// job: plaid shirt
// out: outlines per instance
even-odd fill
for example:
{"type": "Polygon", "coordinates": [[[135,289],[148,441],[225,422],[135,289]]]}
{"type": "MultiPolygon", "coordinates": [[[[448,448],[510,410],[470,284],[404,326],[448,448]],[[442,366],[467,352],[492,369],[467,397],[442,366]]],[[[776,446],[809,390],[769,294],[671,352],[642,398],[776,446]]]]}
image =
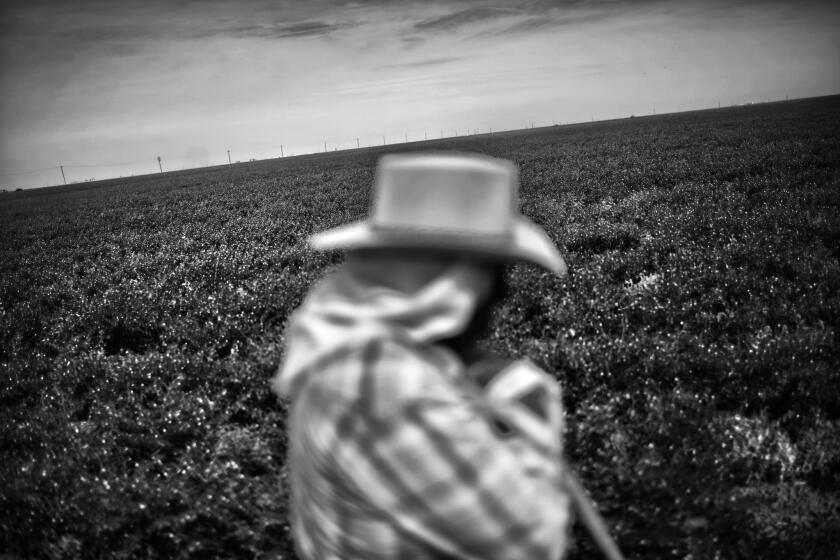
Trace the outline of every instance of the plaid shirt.
{"type": "Polygon", "coordinates": [[[558,559],[567,546],[568,498],[562,487],[558,449],[546,449],[519,438],[506,437],[495,428],[494,420],[477,386],[467,379],[462,362],[449,350],[436,346],[420,346],[397,340],[380,338],[332,351],[307,368],[306,378],[291,408],[289,461],[292,493],[292,524],[298,552],[306,560],[399,559],[455,558],[462,559],[558,559]]]}

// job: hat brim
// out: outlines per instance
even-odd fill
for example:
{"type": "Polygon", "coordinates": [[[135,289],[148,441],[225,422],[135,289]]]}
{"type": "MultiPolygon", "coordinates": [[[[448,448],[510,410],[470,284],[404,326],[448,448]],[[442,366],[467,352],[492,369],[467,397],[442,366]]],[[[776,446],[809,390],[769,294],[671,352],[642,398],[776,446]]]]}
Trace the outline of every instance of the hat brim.
{"type": "Polygon", "coordinates": [[[493,236],[470,234],[445,230],[417,229],[378,228],[365,221],[358,221],[312,235],[309,239],[310,246],[317,250],[342,250],[388,248],[416,249],[463,253],[498,260],[527,261],[541,266],[562,277],[568,272],[566,263],[550,239],[542,229],[525,216],[520,215],[514,217],[510,236],[493,236]]]}

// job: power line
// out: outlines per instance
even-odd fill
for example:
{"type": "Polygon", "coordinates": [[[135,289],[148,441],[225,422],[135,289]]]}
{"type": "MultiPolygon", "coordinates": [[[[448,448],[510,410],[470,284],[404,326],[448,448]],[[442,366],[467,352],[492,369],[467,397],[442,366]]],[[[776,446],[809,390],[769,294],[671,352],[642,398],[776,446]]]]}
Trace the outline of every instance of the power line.
{"type": "Polygon", "coordinates": [[[143,163],[149,161],[146,159],[141,159],[128,162],[119,163],[103,164],[98,164],[90,165],[88,164],[64,165],[65,168],[83,168],[106,167],[116,167],[135,164],[139,163],[143,163]]]}
{"type": "Polygon", "coordinates": [[[0,174],[0,176],[12,176],[30,174],[59,169],[59,165],[40,169],[25,171],[8,173],[4,173],[0,174]]]}
{"type": "Polygon", "coordinates": [[[61,168],[91,168],[116,167],[146,162],[146,159],[120,163],[102,164],[67,164],[31,170],[5,173],[0,173],[0,176],[13,176],[37,173],[54,170],[57,170],[61,168]]]}
{"type": "MultiPolygon", "coordinates": [[[[66,171],[76,169],[104,169],[149,164],[157,160],[159,167],[159,172],[163,173],[162,166],[162,156],[156,156],[150,161],[146,158],[121,162],[94,164],[64,164],[20,171],[0,173],[0,177],[4,178],[28,175],[53,171],[59,171],[62,177],[63,182],[67,184],[66,171]]],[[[345,140],[352,144],[353,137],[330,137],[323,141],[323,148],[326,153],[330,143],[341,145],[345,140]]],[[[373,138],[382,138],[382,145],[388,146],[387,140],[388,134],[382,135],[368,134],[364,137],[369,138],[368,147],[374,144],[373,138]]],[[[232,162],[232,154],[230,149],[226,150],[229,166],[232,162]]],[[[427,129],[423,131],[423,141],[428,141],[430,137],[427,129]]],[[[357,150],[361,148],[361,137],[355,137],[357,150]]],[[[285,149],[289,147],[280,144],[281,157],[285,156],[285,149]]],[[[407,143],[409,134],[403,129],[403,141],[407,143]]],[[[468,130],[466,134],[478,134],[480,129],[468,130]]],[[[445,131],[441,128],[440,133],[441,140],[446,137],[445,131]]],[[[459,130],[454,129],[455,137],[460,137],[459,130]]],[[[412,134],[419,134],[419,130],[415,130],[412,134]]],[[[532,121],[529,126],[535,126],[532,121]]],[[[490,134],[494,132],[489,128],[490,134]]]]}

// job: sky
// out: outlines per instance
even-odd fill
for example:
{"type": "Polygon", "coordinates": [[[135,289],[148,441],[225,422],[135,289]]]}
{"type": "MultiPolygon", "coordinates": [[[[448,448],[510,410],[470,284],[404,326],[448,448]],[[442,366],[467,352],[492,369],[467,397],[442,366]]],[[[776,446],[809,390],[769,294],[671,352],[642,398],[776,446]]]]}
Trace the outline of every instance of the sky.
{"type": "Polygon", "coordinates": [[[0,17],[0,188],[11,190],[138,174],[324,151],[382,144],[549,125],[840,93],[840,2],[761,0],[304,0],[135,0],[4,1],[0,17]]]}

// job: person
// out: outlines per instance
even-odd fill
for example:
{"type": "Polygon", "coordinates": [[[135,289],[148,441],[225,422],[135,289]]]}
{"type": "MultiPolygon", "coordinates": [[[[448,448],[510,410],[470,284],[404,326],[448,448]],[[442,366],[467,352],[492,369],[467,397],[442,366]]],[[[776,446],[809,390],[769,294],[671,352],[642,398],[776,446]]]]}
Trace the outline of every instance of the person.
{"type": "Polygon", "coordinates": [[[562,443],[563,413],[557,381],[528,361],[500,359],[477,346],[488,326],[493,309],[506,295],[505,266],[514,262],[530,262],[558,275],[566,274],[566,263],[544,231],[518,212],[518,171],[511,162],[474,154],[422,154],[384,155],[378,164],[369,218],[313,235],[309,243],[317,250],[346,250],[346,261],[314,287],[287,323],[283,362],[272,382],[274,392],[292,399],[288,421],[291,526],[297,552],[302,559],[558,559],[569,543],[570,499],[563,482],[562,443]]]}

